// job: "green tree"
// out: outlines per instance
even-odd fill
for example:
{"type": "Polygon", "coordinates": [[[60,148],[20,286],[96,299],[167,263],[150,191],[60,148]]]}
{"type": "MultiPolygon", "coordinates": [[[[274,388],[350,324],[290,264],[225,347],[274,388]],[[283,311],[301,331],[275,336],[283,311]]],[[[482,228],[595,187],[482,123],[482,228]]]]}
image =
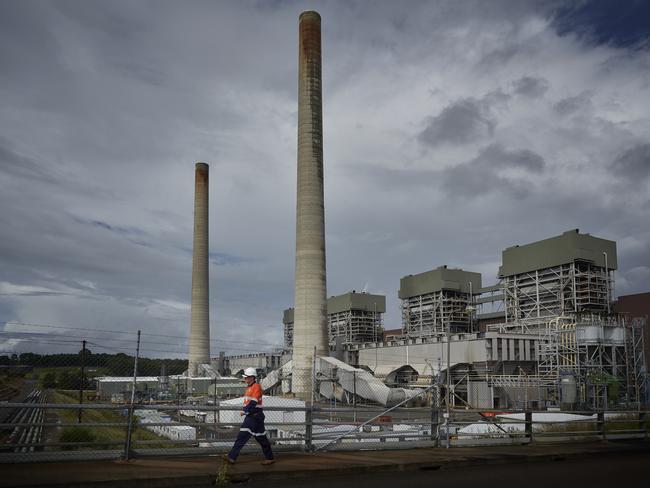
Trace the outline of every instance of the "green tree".
{"type": "Polygon", "coordinates": [[[67,369],[60,372],[57,379],[57,384],[58,388],[66,390],[71,390],[78,389],[79,385],[79,374],[75,374],[67,369]]]}
{"type": "Polygon", "coordinates": [[[56,380],[56,376],[54,372],[48,372],[43,375],[43,376],[41,380],[43,388],[55,388],[57,383],[56,380]]]}

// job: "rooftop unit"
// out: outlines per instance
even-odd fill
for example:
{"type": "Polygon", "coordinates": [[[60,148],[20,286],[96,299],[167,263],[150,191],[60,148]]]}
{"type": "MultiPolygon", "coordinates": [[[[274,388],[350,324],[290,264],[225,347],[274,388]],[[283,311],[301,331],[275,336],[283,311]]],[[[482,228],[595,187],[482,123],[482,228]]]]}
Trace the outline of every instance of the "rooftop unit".
{"type": "Polygon", "coordinates": [[[568,313],[600,313],[609,312],[613,285],[611,272],[617,268],[616,243],[611,241],[580,233],[575,229],[558,236],[522,246],[516,246],[505,249],[502,254],[502,265],[498,272],[503,284],[505,299],[505,321],[511,322],[523,319],[540,319],[558,316],[568,313]]]}
{"type": "Polygon", "coordinates": [[[436,269],[415,275],[409,275],[400,279],[400,289],[398,295],[402,302],[402,325],[404,333],[410,337],[423,337],[443,334],[448,330],[452,332],[466,332],[472,330],[472,319],[475,308],[473,298],[476,293],[481,289],[481,274],[460,269],[450,269],[445,266],[441,266],[436,269]]]}

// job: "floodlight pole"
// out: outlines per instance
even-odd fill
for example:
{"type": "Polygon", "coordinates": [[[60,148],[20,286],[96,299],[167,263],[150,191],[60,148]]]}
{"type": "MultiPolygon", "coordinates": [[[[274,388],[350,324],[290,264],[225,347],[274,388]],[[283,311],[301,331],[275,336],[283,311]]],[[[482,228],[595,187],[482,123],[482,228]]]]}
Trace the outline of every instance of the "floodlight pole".
{"type": "Polygon", "coordinates": [[[606,299],[607,303],[607,310],[608,316],[610,313],[610,290],[608,261],[608,257],[606,252],[602,252],[602,253],[604,257],[605,264],[606,282],[606,291],[607,295],[606,299]]]}

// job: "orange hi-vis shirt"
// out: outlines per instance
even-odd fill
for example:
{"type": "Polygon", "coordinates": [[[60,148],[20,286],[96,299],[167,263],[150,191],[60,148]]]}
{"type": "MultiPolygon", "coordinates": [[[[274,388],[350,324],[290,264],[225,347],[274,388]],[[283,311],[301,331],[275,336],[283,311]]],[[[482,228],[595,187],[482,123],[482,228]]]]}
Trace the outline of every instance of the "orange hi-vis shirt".
{"type": "Polygon", "coordinates": [[[246,412],[252,408],[262,408],[262,400],[263,392],[260,384],[256,382],[249,386],[246,390],[244,396],[244,410],[246,412]],[[256,402],[256,405],[250,405],[252,401],[256,402]]]}

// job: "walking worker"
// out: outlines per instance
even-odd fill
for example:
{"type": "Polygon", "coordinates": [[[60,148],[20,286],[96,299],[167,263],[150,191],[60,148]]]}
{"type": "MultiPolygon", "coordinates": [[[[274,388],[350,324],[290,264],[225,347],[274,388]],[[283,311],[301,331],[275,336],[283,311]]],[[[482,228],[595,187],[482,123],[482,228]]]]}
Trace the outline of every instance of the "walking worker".
{"type": "Polygon", "coordinates": [[[263,392],[261,386],[256,380],[257,373],[256,369],[250,367],[245,369],[243,377],[247,385],[247,388],[244,395],[244,404],[243,411],[239,414],[245,417],[233,447],[229,453],[223,457],[229,463],[234,464],[241,450],[252,435],[262,448],[265,459],[261,464],[268,465],[275,463],[270,443],[267,437],[264,425],[264,421],[265,417],[262,408],[262,400],[263,392]]]}

